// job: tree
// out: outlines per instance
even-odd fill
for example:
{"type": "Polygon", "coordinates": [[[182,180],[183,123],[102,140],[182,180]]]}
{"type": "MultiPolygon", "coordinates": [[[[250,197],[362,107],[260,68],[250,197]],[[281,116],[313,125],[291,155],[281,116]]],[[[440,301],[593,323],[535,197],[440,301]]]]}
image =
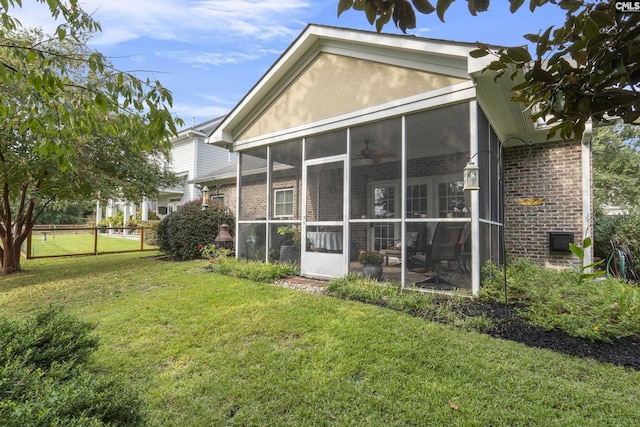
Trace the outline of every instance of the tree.
{"type": "Polygon", "coordinates": [[[594,198],[594,206],[598,207],[606,204],[617,205],[628,209],[640,205],[640,130],[636,127],[619,123],[613,126],[602,127],[595,130],[592,138],[594,198]]]}
{"type": "MultiPolygon", "coordinates": [[[[471,52],[472,57],[496,56],[485,70],[494,71],[496,79],[508,74],[515,83],[512,89],[512,99],[525,105],[531,112],[531,120],[542,118],[553,125],[547,134],[549,139],[559,132],[562,138],[581,138],[588,120],[605,121],[611,118],[621,118],[625,123],[636,124],[640,115],[640,26],[640,13],[621,13],[616,7],[616,1],[552,0],[528,0],[531,12],[549,3],[567,11],[565,25],[559,28],[549,27],[541,34],[526,34],[524,38],[536,45],[533,57],[526,46],[500,48],[495,50],[483,43],[478,43],[478,49],[471,52]]],[[[437,0],[435,7],[427,0],[346,0],[339,0],[338,15],[351,8],[364,12],[370,23],[375,25],[378,32],[391,20],[404,32],[417,26],[414,8],[420,13],[429,14],[435,12],[443,23],[446,10],[456,0],[437,0]]],[[[490,0],[467,0],[471,15],[488,10],[490,0]]],[[[526,0],[509,0],[511,13],[516,12],[526,0]]]]}
{"type": "Polygon", "coordinates": [[[65,20],[57,29],[55,37],[47,37],[39,31],[20,31],[18,22],[7,13],[9,8],[21,4],[20,0],[1,0],[0,5],[0,91],[4,95],[0,107],[0,259],[3,274],[20,271],[20,249],[42,211],[54,202],[119,197],[135,201],[154,194],[158,187],[173,184],[173,175],[162,170],[170,149],[169,137],[177,133],[176,126],[182,121],[173,118],[169,110],[172,100],[170,92],[157,81],[143,80],[132,74],[114,69],[104,56],[87,48],[87,42],[93,31],[99,30],[99,25],[78,7],[76,0],[66,1],[46,0],[52,14],[65,20]]]}

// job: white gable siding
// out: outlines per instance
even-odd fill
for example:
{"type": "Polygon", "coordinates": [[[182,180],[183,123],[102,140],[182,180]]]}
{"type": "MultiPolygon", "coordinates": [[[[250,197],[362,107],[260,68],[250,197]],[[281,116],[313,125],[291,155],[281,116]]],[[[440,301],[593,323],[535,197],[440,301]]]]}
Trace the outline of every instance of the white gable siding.
{"type": "Polygon", "coordinates": [[[195,175],[200,175],[217,169],[227,164],[231,159],[235,158],[235,154],[231,158],[229,151],[225,149],[208,144],[202,140],[198,142],[197,168],[195,175]]]}
{"type": "Polygon", "coordinates": [[[177,173],[189,172],[189,178],[192,178],[194,163],[193,157],[194,155],[194,150],[192,141],[187,141],[189,142],[175,144],[171,151],[172,154],[171,165],[172,170],[177,173]]]}

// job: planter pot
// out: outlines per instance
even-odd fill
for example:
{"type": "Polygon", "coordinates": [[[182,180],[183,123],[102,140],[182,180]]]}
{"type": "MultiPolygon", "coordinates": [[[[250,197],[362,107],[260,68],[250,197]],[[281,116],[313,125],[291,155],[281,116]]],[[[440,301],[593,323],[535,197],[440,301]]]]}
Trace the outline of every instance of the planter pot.
{"type": "Polygon", "coordinates": [[[295,264],[296,263],[297,255],[296,247],[294,246],[286,246],[284,245],[280,247],[280,262],[285,263],[295,264]]]}
{"type": "Polygon", "coordinates": [[[383,269],[382,265],[363,265],[362,272],[364,276],[373,279],[377,280],[381,279],[383,271],[383,269]]]}

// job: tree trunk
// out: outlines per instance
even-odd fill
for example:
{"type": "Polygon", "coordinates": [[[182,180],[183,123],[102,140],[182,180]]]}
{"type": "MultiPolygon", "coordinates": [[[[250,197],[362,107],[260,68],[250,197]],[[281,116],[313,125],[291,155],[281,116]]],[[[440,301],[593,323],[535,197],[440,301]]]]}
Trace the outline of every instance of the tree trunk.
{"type": "Polygon", "coordinates": [[[14,273],[21,270],[20,264],[21,258],[20,250],[21,242],[16,241],[12,241],[13,233],[6,233],[2,243],[3,248],[2,265],[2,272],[4,275],[14,273]]]}

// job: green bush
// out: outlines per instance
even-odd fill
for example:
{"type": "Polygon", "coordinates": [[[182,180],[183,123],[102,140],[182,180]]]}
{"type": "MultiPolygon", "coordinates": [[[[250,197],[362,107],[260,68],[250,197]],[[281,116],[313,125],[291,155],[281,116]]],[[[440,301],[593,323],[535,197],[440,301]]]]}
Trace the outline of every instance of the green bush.
{"type": "Polygon", "coordinates": [[[289,263],[283,263],[277,262],[268,264],[260,261],[249,261],[244,259],[228,258],[218,258],[215,264],[213,264],[213,272],[224,275],[241,278],[263,283],[271,283],[287,276],[295,274],[296,270],[296,266],[289,263]]]}
{"type": "MultiPolygon", "coordinates": [[[[507,270],[508,281],[507,292],[509,303],[518,305],[520,314],[533,324],[549,330],[554,329],[562,330],[572,336],[610,342],[616,338],[640,335],[640,290],[635,286],[614,278],[585,280],[578,284],[578,274],[571,271],[557,271],[549,270],[525,260],[517,260],[510,264],[507,270]]],[[[485,270],[485,279],[479,294],[479,298],[503,302],[504,298],[503,273],[493,266],[487,266],[485,270]]]]}
{"type": "Polygon", "coordinates": [[[634,267],[636,271],[640,271],[640,212],[634,211],[627,215],[607,216],[605,215],[597,216],[594,225],[594,256],[602,258],[607,258],[612,249],[612,241],[614,245],[625,245],[629,248],[634,260],[634,267]]]}
{"type": "Polygon", "coordinates": [[[75,366],[84,364],[92,353],[98,348],[98,338],[90,334],[95,327],[88,323],[80,321],[56,308],[51,308],[23,322],[17,322],[0,318],[0,364],[4,364],[10,360],[20,359],[27,365],[45,370],[50,369],[53,364],[68,363],[75,366]]]}
{"type": "Polygon", "coordinates": [[[0,320],[0,425],[8,427],[19,426],[104,426],[108,425],[129,426],[145,426],[144,405],[138,394],[126,388],[120,380],[90,372],[85,365],[88,358],[97,346],[97,339],[92,335],[93,325],[77,320],[58,309],[52,308],[24,321],[0,320]]]}
{"type": "Polygon", "coordinates": [[[351,273],[346,276],[332,280],[329,284],[328,289],[331,293],[339,297],[387,307],[392,309],[410,314],[415,315],[431,307],[432,296],[414,291],[403,290],[400,284],[388,282],[379,282],[373,279],[367,278],[358,273],[351,273]]]}
{"type": "Polygon", "coordinates": [[[194,201],[181,206],[177,210],[163,219],[158,228],[157,237],[159,249],[166,254],[180,260],[191,260],[201,258],[201,248],[213,243],[218,233],[218,226],[223,223],[229,225],[229,232],[234,235],[235,217],[223,204],[213,204],[204,212],[201,207],[201,201],[194,201]]]}

